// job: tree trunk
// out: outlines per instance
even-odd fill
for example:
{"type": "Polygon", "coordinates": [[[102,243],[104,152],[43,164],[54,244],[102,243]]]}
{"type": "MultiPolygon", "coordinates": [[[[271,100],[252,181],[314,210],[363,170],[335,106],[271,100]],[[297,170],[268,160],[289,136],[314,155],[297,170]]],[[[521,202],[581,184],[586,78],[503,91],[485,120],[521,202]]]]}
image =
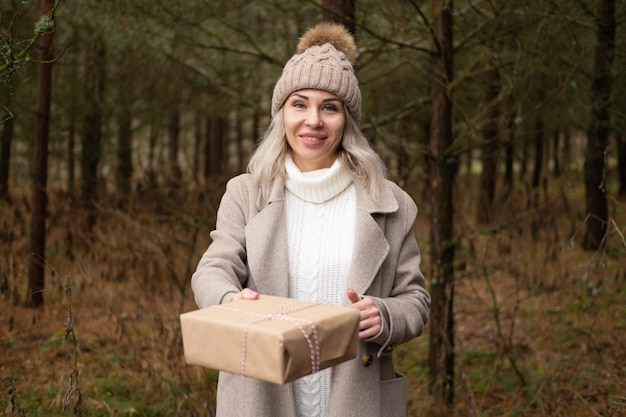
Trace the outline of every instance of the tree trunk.
{"type": "MultiPolygon", "coordinates": [[[[76,185],[76,149],[77,119],[78,109],[81,105],[78,97],[81,91],[80,88],[84,83],[84,79],[80,79],[79,65],[71,65],[71,75],[74,82],[69,84],[69,98],[70,102],[67,135],[67,152],[66,156],[67,160],[67,187],[71,206],[75,205],[77,196],[76,185]]],[[[75,27],[68,43],[74,45],[78,45],[79,36],[75,27]]]]}
{"type": "Polygon", "coordinates": [[[87,225],[89,231],[95,223],[95,204],[98,198],[98,168],[101,157],[102,127],[102,118],[104,94],[105,73],[105,45],[103,39],[99,38],[94,42],[92,53],[93,65],[87,68],[86,87],[86,112],[82,134],[81,179],[81,200],[88,210],[87,225]]]}
{"type": "MultiPolygon", "coordinates": [[[[118,88],[119,102],[119,112],[117,118],[118,125],[117,162],[117,171],[116,176],[118,201],[121,207],[126,207],[132,197],[133,173],[134,169],[133,164],[133,105],[135,78],[133,72],[122,70],[118,88]]],[[[125,48],[122,56],[119,61],[123,69],[132,68],[132,57],[131,50],[125,48]]]]}
{"type": "Polygon", "coordinates": [[[616,139],[617,143],[618,151],[618,168],[619,190],[619,197],[626,197],[626,135],[618,135],[616,139]]]}
{"type": "Polygon", "coordinates": [[[522,183],[527,183],[526,178],[527,173],[528,169],[529,147],[529,141],[525,140],[521,140],[519,143],[521,144],[521,153],[519,162],[520,166],[520,169],[518,181],[522,183]]]}
{"type": "Polygon", "coordinates": [[[506,121],[506,134],[504,148],[505,169],[503,181],[504,183],[504,188],[507,194],[513,190],[514,180],[514,165],[515,143],[516,122],[515,122],[517,115],[515,100],[511,98],[508,101],[508,107],[506,121]]]}
{"type": "Polygon", "coordinates": [[[67,151],[68,173],[68,192],[72,204],[74,204],[76,195],[75,185],[76,181],[75,172],[75,166],[76,162],[75,157],[76,129],[76,111],[73,107],[69,116],[68,133],[67,151]]]}
{"type": "Polygon", "coordinates": [[[201,159],[201,155],[203,135],[202,129],[204,116],[202,111],[196,111],[194,118],[194,150],[192,162],[192,175],[194,183],[198,184],[200,180],[199,171],[200,173],[201,159]]]}
{"type": "Polygon", "coordinates": [[[534,157],[533,172],[531,182],[531,187],[536,193],[540,185],[541,178],[543,170],[544,150],[544,127],[543,120],[540,119],[536,121],[535,126],[533,139],[534,149],[534,157]]]}
{"type": "Polygon", "coordinates": [[[355,34],[355,0],[322,0],[323,14],[323,20],[342,24],[353,34],[355,34]]]}
{"type": "Polygon", "coordinates": [[[453,236],[453,185],[456,168],[454,155],[449,154],[452,141],[452,103],[448,87],[452,84],[453,46],[453,33],[452,0],[433,0],[433,20],[432,77],[431,89],[432,109],[430,146],[431,222],[431,255],[432,271],[430,283],[432,299],[430,320],[429,373],[430,389],[438,399],[450,405],[454,403],[454,319],[453,312],[454,290],[454,270],[453,266],[455,251],[453,236]]]}
{"type": "MultiPolygon", "coordinates": [[[[477,216],[477,222],[481,224],[487,224],[492,221],[494,209],[493,207],[495,194],[497,165],[497,152],[500,145],[498,142],[498,129],[499,111],[498,107],[494,107],[487,115],[482,128],[483,144],[481,148],[481,159],[482,169],[480,177],[480,186],[478,199],[477,216]]],[[[485,98],[485,106],[489,106],[496,100],[499,89],[499,78],[497,72],[494,72],[490,78],[487,94],[485,98]]]]}
{"type": "Polygon", "coordinates": [[[158,178],[156,170],[157,146],[158,139],[159,133],[158,125],[155,119],[150,122],[149,141],[148,157],[147,166],[147,170],[146,174],[148,187],[147,187],[151,192],[155,191],[151,188],[158,186],[158,178]]]}
{"type": "MultiPolygon", "coordinates": [[[[31,226],[29,244],[30,251],[28,277],[27,305],[31,307],[38,307],[44,304],[43,291],[45,287],[45,237],[47,202],[47,176],[49,132],[52,79],[52,65],[53,31],[51,26],[48,31],[39,39],[37,90],[36,116],[34,146],[34,154],[32,192],[31,226]]],[[[52,0],[41,0],[41,16],[50,15],[52,11],[52,0]]]]}
{"type": "Polygon", "coordinates": [[[236,151],[236,156],[237,164],[236,162],[237,172],[241,171],[245,169],[244,143],[245,136],[243,126],[244,121],[241,112],[238,111],[236,114],[236,135],[235,139],[236,151]]]}
{"type": "Polygon", "coordinates": [[[172,110],[169,115],[168,130],[168,152],[169,178],[168,183],[172,190],[176,190],[180,184],[181,176],[181,169],[178,161],[180,130],[180,118],[181,116],[180,111],[177,105],[172,105],[172,110]]]}
{"type": "Polygon", "coordinates": [[[225,120],[221,117],[214,115],[209,115],[206,122],[205,163],[205,180],[209,181],[214,177],[223,173],[223,153],[223,144],[224,140],[223,136],[225,131],[225,120]]]}
{"type": "Polygon", "coordinates": [[[120,201],[126,200],[130,197],[132,189],[132,177],[133,173],[132,152],[132,119],[130,109],[126,106],[119,116],[118,125],[117,174],[117,185],[120,201]]]}
{"type": "Polygon", "coordinates": [[[571,133],[570,129],[565,129],[563,133],[562,162],[561,166],[562,170],[566,172],[570,170],[572,158],[572,154],[571,133]]]}
{"type": "MultiPolygon", "coordinates": [[[[14,116],[10,114],[1,124],[2,126],[2,132],[0,138],[0,200],[9,200],[9,185],[10,167],[11,149],[14,133],[14,116]]],[[[11,92],[7,91],[6,96],[6,107],[10,109],[11,103],[11,92]]]]}
{"type": "Polygon", "coordinates": [[[583,241],[583,248],[587,250],[596,250],[602,246],[607,229],[608,215],[607,199],[605,193],[605,153],[607,148],[610,125],[610,100],[613,77],[612,70],[615,53],[615,0],[598,0],[596,17],[597,31],[594,67],[592,74],[591,97],[591,118],[587,138],[586,156],[584,167],[586,212],[588,216],[583,241]]]}
{"type": "Polygon", "coordinates": [[[552,153],[553,169],[553,173],[555,177],[560,177],[561,173],[560,150],[560,138],[561,136],[559,128],[556,128],[553,134],[552,141],[552,153]]]}

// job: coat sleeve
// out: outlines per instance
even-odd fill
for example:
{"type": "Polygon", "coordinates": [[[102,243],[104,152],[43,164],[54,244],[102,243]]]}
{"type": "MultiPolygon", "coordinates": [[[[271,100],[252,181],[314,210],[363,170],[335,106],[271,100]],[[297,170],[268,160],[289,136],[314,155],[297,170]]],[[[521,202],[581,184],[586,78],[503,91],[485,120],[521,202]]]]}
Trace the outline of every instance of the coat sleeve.
{"type": "Polygon", "coordinates": [[[392,220],[397,228],[388,238],[394,235],[398,242],[390,242],[391,245],[398,245],[397,258],[389,260],[391,265],[395,265],[394,271],[386,270],[382,279],[391,280],[392,284],[389,294],[373,299],[379,307],[383,321],[383,330],[371,341],[381,345],[378,356],[400,344],[406,342],[423,333],[429,314],[431,297],[426,288],[425,279],[420,268],[421,256],[413,230],[413,225],[417,215],[417,208],[411,197],[406,193],[398,189],[396,196],[399,206],[396,218],[392,220]]]}
{"type": "Polygon", "coordinates": [[[196,304],[201,308],[230,301],[243,287],[247,279],[247,258],[244,231],[248,215],[248,204],[250,197],[241,176],[230,180],[227,185],[218,209],[215,229],[210,234],[212,241],[208,248],[203,255],[191,279],[191,284],[196,304]]]}

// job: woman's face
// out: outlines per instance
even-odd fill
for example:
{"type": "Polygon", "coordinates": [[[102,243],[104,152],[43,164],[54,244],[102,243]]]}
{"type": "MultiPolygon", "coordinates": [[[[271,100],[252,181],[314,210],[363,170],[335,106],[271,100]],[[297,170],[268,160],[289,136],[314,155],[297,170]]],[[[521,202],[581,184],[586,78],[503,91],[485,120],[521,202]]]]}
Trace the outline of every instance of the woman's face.
{"type": "Polygon", "coordinates": [[[326,91],[313,89],[303,89],[290,94],[283,107],[284,123],[287,140],[292,152],[292,158],[297,167],[303,172],[331,167],[336,158],[337,151],[342,139],[346,119],[344,105],[338,97],[326,91]]]}

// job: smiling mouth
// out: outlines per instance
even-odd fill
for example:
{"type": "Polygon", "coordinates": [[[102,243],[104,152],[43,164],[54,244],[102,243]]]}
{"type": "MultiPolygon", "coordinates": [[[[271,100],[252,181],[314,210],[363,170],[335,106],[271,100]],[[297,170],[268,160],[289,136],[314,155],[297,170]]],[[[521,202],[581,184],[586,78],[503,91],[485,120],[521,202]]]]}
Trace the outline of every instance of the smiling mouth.
{"type": "Polygon", "coordinates": [[[300,138],[303,140],[307,141],[316,142],[321,141],[325,139],[324,137],[318,137],[312,136],[300,135],[300,138]]]}

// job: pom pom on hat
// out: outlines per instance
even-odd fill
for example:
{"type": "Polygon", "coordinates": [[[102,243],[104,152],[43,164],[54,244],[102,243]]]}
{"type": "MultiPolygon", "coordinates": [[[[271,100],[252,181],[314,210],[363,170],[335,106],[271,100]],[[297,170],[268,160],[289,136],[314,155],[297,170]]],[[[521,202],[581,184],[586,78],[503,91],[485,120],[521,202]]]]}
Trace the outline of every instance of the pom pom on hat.
{"type": "Polygon", "coordinates": [[[296,53],[287,63],[274,89],[272,100],[272,116],[283,106],[286,100],[293,92],[303,89],[318,89],[330,92],[340,98],[355,119],[360,123],[361,113],[361,92],[354,72],[353,65],[357,57],[357,49],[353,36],[342,25],[331,23],[320,23],[303,34],[298,44],[296,53]]]}
{"type": "Polygon", "coordinates": [[[302,53],[310,47],[316,45],[320,46],[330,42],[338,51],[342,51],[352,66],[355,64],[357,56],[357,48],[353,37],[344,26],[331,23],[321,23],[305,32],[301,38],[297,46],[297,53],[302,53]]]}

